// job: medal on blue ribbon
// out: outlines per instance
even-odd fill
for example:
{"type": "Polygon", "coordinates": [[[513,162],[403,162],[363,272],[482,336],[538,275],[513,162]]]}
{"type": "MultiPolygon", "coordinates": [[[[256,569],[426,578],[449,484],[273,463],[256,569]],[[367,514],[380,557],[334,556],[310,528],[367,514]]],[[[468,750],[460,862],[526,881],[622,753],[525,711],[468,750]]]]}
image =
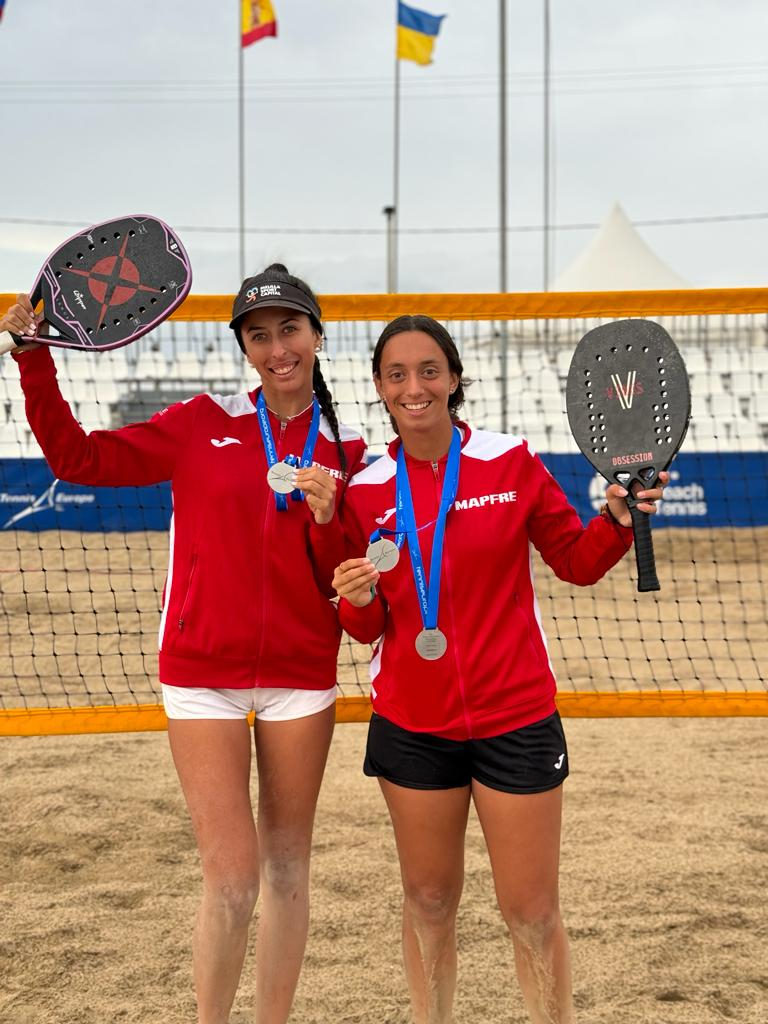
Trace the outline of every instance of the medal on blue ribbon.
{"type": "Polygon", "coordinates": [[[380,573],[391,571],[399,562],[400,553],[405,537],[404,532],[393,531],[381,528],[374,531],[369,538],[369,542],[366,552],[366,556],[380,573]],[[394,541],[387,538],[384,534],[394,537],[394,541]]]}
{"type": "Polygon", "coordinates": [[[271,428],[265,399],[261,390],[256,403],[256,412],[268,464],[267,481],[270,487],[275,493],[276,506],[279,512],[287,509],[287,497],[289,493],[294,501],[305,500],[301,491],[293,487],[293,476],[297,466],[304,468],[311,466],[313,462],[314,452],[319,432],[320,410],[316,396],[313,396],[312,417],[301,459],[293,455],[287,455],[284,460],[279,460],[271,428]]]}
{"type": "Polygon", "coordinates": [[[408,539],[408,546],[423,626],[415,641],[416,650],[424,660],[437,660],[442,657],[447,649],[447,639],[437,625],[438,617],[442,557],[447,513],[453,504],[458,488],[461,447],[461,433],[454,425],[433,539],[429,578],[427,582],[416,526],[413,502],[403,446],[399,448],[397,455],[396,488],[397,526],[408,539]]]}

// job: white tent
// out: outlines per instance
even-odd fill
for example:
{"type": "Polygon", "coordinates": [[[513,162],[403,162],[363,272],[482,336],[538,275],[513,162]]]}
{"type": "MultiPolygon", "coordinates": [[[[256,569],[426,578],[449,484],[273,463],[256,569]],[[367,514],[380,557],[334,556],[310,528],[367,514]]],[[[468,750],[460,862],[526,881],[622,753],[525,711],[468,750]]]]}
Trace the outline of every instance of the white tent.
{"type": "Polygon", "coordinates": [[[690,284],[671,269],[648,247],[624,212],[620,204],[616,202],[595,236],[585,249],[565,271],[558,276],[551,286],[551,291],[560,292],[568,291],[653,290],[691,288],[690,284]]]}

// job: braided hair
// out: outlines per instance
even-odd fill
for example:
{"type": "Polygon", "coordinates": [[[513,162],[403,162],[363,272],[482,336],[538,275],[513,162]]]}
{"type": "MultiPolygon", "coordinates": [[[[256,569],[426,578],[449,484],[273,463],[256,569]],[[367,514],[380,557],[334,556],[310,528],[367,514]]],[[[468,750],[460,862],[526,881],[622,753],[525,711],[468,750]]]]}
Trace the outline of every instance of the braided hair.
{"type": "Polygon", "coordinates": [[[329,423],[336,442],[342,478],[346,477],[347,463],[346,455],[340,437],[339,425],[331,393],[322,374],[319,360],[316,355],[313,367],[313,388],[321,410],[329,423]]]}
{"type": "MultiPolygon", "coordinates": [[[[313,389],[317,397],[320,409],[330,425],[336,443],[342,477],[346,476],[347,464],[346,455],[341,441],[339,425],[331,392],[323,376],[317,355],[313,367],[313,389]]],[[[307,283],[301,279],[289,273],[285,265],[273,262],[258,277],[268,283],[276,283],[288,284],[300,290],[311,300],[311,303],[321,315],[320,306],[316,296],[307,283]]],[[[324,330],[320,318],[313,313],[307,312],[312,327],[319,336],[324,338],[324,330]]],[[[234,328],[240,348],[245,351],[238,324],[234,328]]]]}

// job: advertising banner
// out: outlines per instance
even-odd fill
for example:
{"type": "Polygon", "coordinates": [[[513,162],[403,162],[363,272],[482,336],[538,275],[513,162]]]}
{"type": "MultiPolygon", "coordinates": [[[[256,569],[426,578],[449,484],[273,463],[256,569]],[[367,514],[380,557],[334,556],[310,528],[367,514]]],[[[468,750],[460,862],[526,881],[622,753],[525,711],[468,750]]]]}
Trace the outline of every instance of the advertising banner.
{"type": "MultiPolygon", "coordinates": [[[[170,485],[163,484],[144,487],[94,488],[70,484],[54,479],[44,459],[1,459],[0,464],[0,529],[37,531],[53,529],[87,531],[167,530],[171,513],[170,485]]],[[[654,529],[669,527],[744,527],[768,525],[768,453],[681,453],[671,467],[671,480],[653,523],[654,529]]],[[[580,454],[542,454],[541,459],[563,488],[584,522],[593,516],[603,502],[606,483],[580,454]]]]}

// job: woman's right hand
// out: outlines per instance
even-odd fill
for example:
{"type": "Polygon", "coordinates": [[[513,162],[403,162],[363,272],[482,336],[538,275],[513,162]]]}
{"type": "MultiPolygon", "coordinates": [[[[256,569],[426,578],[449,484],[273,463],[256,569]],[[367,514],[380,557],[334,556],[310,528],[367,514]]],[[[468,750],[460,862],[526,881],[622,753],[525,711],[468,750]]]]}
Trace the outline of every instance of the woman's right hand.
{"type": "Polygon", "coordinates": [[[351,604],[357,607],[364,607],[372,602],[375,596],[375,586],[378,581],[380,574],[371,561],[366,558],[347,559],[335,569],[332,584],[338,595],[344,598],[351,604]]]}
{"type": "MultiPolygon", "coordinates": [[[[38,326],[33,307],[28,296],[24,294],[19,294],[15,303],[0,320],[0,331],[7,331],[18,336],[28,335],[33,336],[39,333],[38,326]]],[[[26,351],[40,347],[36,342],[26,342],[25,344],[17,347],[14,351],[26,351]]]]}

